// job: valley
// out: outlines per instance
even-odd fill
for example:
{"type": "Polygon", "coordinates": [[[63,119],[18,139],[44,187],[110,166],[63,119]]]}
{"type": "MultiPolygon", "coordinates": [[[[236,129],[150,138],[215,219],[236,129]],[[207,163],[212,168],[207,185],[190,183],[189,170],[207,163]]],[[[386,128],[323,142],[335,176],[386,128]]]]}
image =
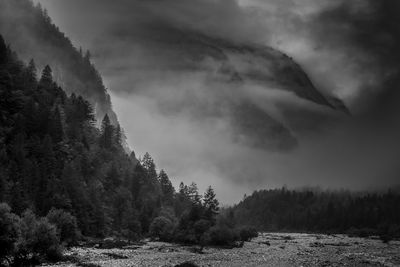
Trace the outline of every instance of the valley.
{"type": "Polygon", "coordinates": [[[194,252],[198,247],[186,246],[160,242],[147,241],[139,245],[133,245],[115,249],[106,249],[77,247],[67,250],[66,254],[76,261],[66,262],[51,266],[65,267],[80,266],[174,266],[190,262],[198,266],[238,267],[243,266],[351,266],[400,266],[400,241],[392,241],[387,244],[378,239],[351,238],[344,235],[335,235],[284,233],[263,233],[250,242],[245,242],[242,248],[223,249],[219,248],[205,248],[202,254],[194,252]]]}

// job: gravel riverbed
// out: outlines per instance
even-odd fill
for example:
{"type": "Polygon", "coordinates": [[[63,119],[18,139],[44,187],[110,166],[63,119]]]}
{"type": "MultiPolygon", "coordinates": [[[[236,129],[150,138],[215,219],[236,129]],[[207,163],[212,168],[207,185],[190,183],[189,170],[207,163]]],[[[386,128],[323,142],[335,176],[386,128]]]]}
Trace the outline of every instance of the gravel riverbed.
{"type": "Polygon", "coordinates": [[[174,266],[186,262],[191,262],[199,266],[235,267],[250,266],[380,266],[400,266],[400,241],[391,241],[388,245],[377,239],[352,238],[342,235],[332,235],[264,233],[250,242],[245,242],[242,248],[223,249],[219,248],[205,248],[202,254],[197,253],[195,247],[159,242],[146,242],[141,245],[135,245],[117,249],[106,249],[79,247],[68,249],[65,254],[76,260],[47,266],[57,266],[61,267],[84,266],[90,267],[107,266],[126,267],[145,266],[174,266]]]}

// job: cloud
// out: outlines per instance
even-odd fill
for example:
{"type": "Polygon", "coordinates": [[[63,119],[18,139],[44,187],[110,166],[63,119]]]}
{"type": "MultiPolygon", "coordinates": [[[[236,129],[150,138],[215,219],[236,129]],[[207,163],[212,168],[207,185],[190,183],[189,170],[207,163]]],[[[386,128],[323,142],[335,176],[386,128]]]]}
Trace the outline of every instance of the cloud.
{"type": "Polygon", "coordinates": [[[397,128],[386,124],[383,128],[371,120],[372,115],[358,116],[358,112],[367,110],[374,114],[387,102],[374,100],[377,92],[392,92],[391,88],[397,88],[398,38],[398,3],[394,0],[356,0],[352,1],[338,0],[169,0],[84,0],[41,0],[58,26],[70,36],[75,43],[91,49],[96,64],[100,69],[111,92],[114,106],[127,133],[131,146],[139,156],[148,151],[154,156],[159,168],[165,168],[176,185],[182,180],[188,183],[195,180],[203,190],[209,184],[215,185],[218,196],[226,203],[239,200],[245,192],[267,187],[316,185],[362,189],[379,185],[390,185],[396,182],[398,152],[397,139],[397,128]],[[283,105],[293,108],[293,114],[305,119],[297,110],[324,113],[321,107],[271,86],[269,90],[254,84],[245,84],[245,93],[228,94],[229,90],[239,89],[222,82],[210,82],[210,77],[203,70],[216,68],[214,60],[203,60],[194,66],[191,57],[198,52],[182,47],[186,43],[180,41],[180,30],[201,32],[237,42],[247,42],[272,45],[294,57],[307,71],[318,88],[343,97],[356,115],[322,133],[303,136],[298,149],[284,153],[272,152],[235,142],[230,137],[234,130],[224,109],[222,100],[231,102],[247,100],[285,124],[289,124],[282,116],[279,108],[283,105]],[[215,116],[216,109],[225,116],[215,116]]]}

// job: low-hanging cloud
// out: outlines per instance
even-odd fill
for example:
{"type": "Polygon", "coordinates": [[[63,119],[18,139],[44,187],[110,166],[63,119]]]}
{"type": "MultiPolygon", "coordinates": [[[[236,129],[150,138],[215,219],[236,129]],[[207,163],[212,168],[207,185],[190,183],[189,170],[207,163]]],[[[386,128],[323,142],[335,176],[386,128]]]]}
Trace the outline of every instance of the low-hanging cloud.
{"type": "Polygon", "coordinates": [[[149,151],[155,158],[160,168],[166,168],[175,183],[196,181],[202,189],[211,183],[224,203],[236,200],[252,190],[267,187],[317,185],[328,187],[349,187],[355,189],[389,185],[396,182],[398,153],[400,149],[394,142],[397,131],[395,128],[377,129],[369,117],[364,121],[357,116],[358,111],[370,111],[377,93],[390,92],[392,85],[396,83],[396,65],[399,60],[398,48],[398,21],[395,10],[399,10],[396,1],[384,0],[378,2],[370,0],[305,0],[301,1],[285,0],[141,0],[40,0],[63,31],[72,38],[74,43],[89,48],[111,91],[114,106],[125,129],[131,146],[139,156],[149,151]],[[234,130],[226,117],[212,115],[216,112],[224,113],[220,100],[235,102],[246,99],[290,128],[279,110],[282,105],[320,114],[333,112],[298,97],[292,93],[273,88],[266,91],[254,84],[245,84],[246,90],[233,94],[225,93],[238,88],[222,82],[210,82],[210,76],[201,70],[217,68],[212,60],[204,60],[194,65],[183,53],[197,53],[178,46],[180,30],[198,32],[241,43],[269,44],[286,52],[301,63],[319,89],[342,97],[356,115],[322,133],[303,136],[297,149],[283,153],[260,149],[233,141],[230,137],[234,130]],[[171,37],[170,27],[177,29],[171,37]]]}

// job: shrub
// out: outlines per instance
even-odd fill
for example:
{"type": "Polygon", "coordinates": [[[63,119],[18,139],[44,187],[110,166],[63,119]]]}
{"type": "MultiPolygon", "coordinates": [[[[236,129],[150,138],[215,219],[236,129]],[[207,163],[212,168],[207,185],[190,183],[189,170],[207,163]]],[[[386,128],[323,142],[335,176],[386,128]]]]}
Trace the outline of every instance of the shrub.
{"type": "Polygon", "coordinates": [[[196,235],[193,230],[194,229],[178,229],[175,233],[175,237],[174,239],[175,241],[187,244],[196,244],[198,240],[197,241],[196,235]]]}
{"type": "Polygon", "coordinates": [[[174,229],[174,225],[168,218],[161,216],[160,217],[156,217],[152,222],[150,226],[150,231],[149,229],[150,236],[155,237],[161,239],[159,240],[167,241],[171,240],[173,233],[174,229]]]}
{"type": "Polygon", "coordinates": [[[68,245],[72,245],[76,243],[79,237],[77,222],[76,218],[68,212],[58,209],[53,209],[47,214],[47,218],[49,222],[55,225],[57,229],[57,233],[60,239],[60,241],[68,245]]]}
{"type": "Polygon", "coordinates": [[[57,235],[57,230],[56,226],[48,222],[49,221],[45,218],[36,219],[36,216],[29,209],[22,214],[20,226],[21,232],[21,236],[19,240],[17,245],[18,249],[18,257],[24,259],[28,259],[31,254],[33,257],[42,258],[49,260],[58,260],[61,256],[61,249],[59,243],[59,239],[57,235]]]}
{"type": "Polygon", "coordinates": [[[19,217],[12,213],[10,208],[6,203],[1,203],[0,206],[0,262],[0,266],[4,260],[10,261],[10,257],[12,257],[15,251],[15,244],[18,238],[19,234],[19,217]]]}
{"type": "Polygon", "coordinates": [[[214,226],[208,231],[209,239],[210,244],[213,245],[221,246],[232,245],[235,241],[239,239],[237,233],[232,229],[228,227],[220,226],[214,226]]]}
{"type": "Polygon", "coordinates": [[[47,218],[40,218],[37,223],[36,228],[34,233],[35,237],[33,244],[33,252],[39,253],[37,254],[45,257],[49,260],[58,260],[61,256],[61,248],[59,244],[59,239],[57,235],[57,230],[56,226],[48,222],[47,218]]]}
{"type": "Polygon", "coordinates": [[[258,232],[255,228],[249,227],[242,227],[239,232],[241,242],[242,241],[249,241],[253,238],[254,238],[258,236],[258,232]]]}

